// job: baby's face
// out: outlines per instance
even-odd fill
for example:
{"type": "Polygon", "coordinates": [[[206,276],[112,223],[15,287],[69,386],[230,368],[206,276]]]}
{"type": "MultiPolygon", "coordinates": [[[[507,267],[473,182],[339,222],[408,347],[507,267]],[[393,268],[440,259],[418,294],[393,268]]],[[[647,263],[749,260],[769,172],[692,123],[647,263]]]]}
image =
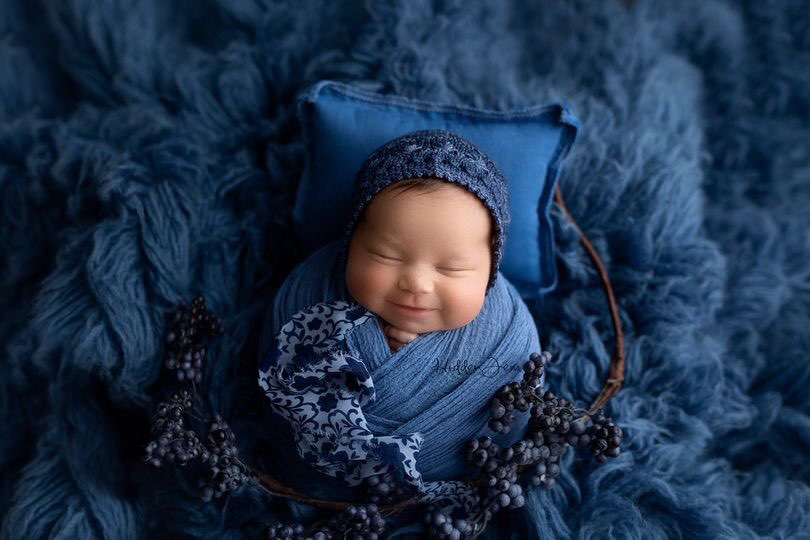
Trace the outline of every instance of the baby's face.
{"type": "Polygon", "coordinates": [[[458,328],[472,321],[480,311],[484,301],[491,265],[490,241],[492,224],[488,210],[478,198],[461,187],[447,183],[435,191],[427,192],[416,190],[400,192],[390,186],[376,195],[366,208],[365,219],[357,225],[350,242],[346,270],[346,287],[356,301],[394,326],[413,333],[421,333],[458,328]],[[413,306],[425,309],[415,310],[402,306],[413,306]]]}

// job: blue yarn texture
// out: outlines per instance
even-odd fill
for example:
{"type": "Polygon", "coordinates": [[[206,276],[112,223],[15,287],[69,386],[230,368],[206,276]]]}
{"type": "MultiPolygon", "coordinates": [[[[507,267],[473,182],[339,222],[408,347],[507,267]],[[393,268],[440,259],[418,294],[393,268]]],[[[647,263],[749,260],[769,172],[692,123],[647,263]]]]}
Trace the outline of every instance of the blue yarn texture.
{"type": "MultiPolygon", "coordinates": [[[[264,425],[254,371],[262,316],[271,296],[301,257],[291,233],[293,198],[303,163],[301,133],[295,114],[295,96],[314,82],[326,78],[420,99],[501,109],[551,101],[566,101],[583,126],[559,181],[569,209],[601,254],[612,279],[626,333],[626,383],[606,408],[626,434],[622,456],[599,467],[567,451],[555,490],[529,490],[525,509],[499,516],[488,530],[492,538],[805,538],[810,527],[810,332],[810,11],[803,0],[773,2],[704,0],[524,2],[361,2],[233,0],[110,2],[5,0],[0,3],[0,372],[0,539],[259,538],[261,525],[287,508],[248,489],[214,504],[197,501],[197,486],[178,471],[151,469],[141,463],[151,404],[159,398],[164,316],[176,303],[202,292],[211,310],[225,318],[226,335],[211,347],[200,394],[233,425],[243,456],[259,468],[273,468],[267,441],[276,434],[264,425]]],[[[554,207],[559,285],[551,295],[528,304],[546,347],[561,359],[547,374],[549,388],[582,404],[591,403],[607,377],[612,334],[603,289],[574,229],[554,207]]]]}

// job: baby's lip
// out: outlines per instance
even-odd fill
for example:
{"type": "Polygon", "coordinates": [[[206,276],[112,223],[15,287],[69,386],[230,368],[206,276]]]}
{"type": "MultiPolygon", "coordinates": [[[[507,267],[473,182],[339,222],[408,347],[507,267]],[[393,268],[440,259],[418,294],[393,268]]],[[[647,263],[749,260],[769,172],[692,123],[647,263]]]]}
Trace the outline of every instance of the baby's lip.
{"type": "Polygon", "coordinates": [[[418,310],[423,310],[427,311],[433,309],[431,308],[415,306],[393,302],[391,302],[391,303],[400,307],[409,309],[418,310]]]}

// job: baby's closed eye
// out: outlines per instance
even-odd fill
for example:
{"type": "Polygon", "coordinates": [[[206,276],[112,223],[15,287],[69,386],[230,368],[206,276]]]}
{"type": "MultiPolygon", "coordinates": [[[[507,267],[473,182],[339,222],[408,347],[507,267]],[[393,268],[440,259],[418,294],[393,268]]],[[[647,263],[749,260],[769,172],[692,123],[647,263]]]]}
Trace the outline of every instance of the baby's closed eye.
{"type": "Polygon", "coordinates": [[[388,261],[392,261],[401,262],[401,258],[400,260],[399,258],[372,252],[372,254],[380,258],[388,261]]]}
{"type": "Polygon", "coordinates": [[[461,268],[441,267],[437,267],[437,270],[444,272],[462,272],[469,271],[472,269],[465,268],[461,268]]]}

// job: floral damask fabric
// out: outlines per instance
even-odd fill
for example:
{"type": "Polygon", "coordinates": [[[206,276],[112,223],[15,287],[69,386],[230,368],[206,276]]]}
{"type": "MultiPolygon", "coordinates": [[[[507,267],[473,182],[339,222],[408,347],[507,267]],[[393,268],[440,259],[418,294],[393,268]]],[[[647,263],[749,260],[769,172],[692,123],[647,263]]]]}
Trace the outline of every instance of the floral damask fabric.
{"type": "Polygon", "coordinates": [[[427,502],[443,501],[443,505],[473,507],[475,496],[467,484],[459,481],[424,482],[416,465],[423,438],[422,434],[417,432],[404,435],[376,435],[369,430],[362,408],[375,398],[374,384],[366,365],[349,346],[346,338],[357,327],[373,320],[375,315],[356,303],[341,300],[315,304],[296,313],[281,329],[259,368],[259,385],[271,402],[274,411],[286,418],[292,426],[298,453],[304,461],[324,473],[354,486],[360,484],[364,478],[390,471],[419,491],[421,499],[427,502]]]}

